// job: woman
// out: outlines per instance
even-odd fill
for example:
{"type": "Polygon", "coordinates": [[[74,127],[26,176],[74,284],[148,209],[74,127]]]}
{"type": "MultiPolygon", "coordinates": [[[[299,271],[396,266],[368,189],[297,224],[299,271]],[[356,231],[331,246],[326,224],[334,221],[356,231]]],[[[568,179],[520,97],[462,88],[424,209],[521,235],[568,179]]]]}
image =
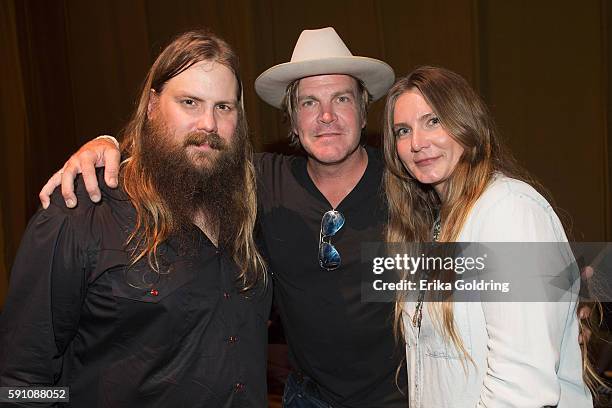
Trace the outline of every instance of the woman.
{"type": "MultiPolygon", "coordinates": [[[[385,111],[384,151],[387,164],[385,188],[390,210],[387,238],[389,242],[439,241],[446,242],[567,242],[562,225],[549,203],[531,185],[537,185],[516,163],[500,142],[493,122],[484,104],[463,78],[445,69],[423,66],[397,82],[388,93],[385,111]]],[[[396,320],[406,342],[410,407],[472,407],[476,406],[541,407],[592,407],[592,398],[582,379],[583,366],[578,340],[575,297],[569,302],[453,302],[452,298],[438,302],[428,301],[428,297],[421,295],[417,301],[408,302],[400,296],[396,306],[396,320]]]]}

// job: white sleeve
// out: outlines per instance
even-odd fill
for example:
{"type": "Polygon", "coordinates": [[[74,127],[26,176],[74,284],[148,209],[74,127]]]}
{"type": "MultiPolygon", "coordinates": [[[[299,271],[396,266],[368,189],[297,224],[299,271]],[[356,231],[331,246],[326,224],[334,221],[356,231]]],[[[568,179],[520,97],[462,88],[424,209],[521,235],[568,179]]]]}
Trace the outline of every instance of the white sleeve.
{"type": "Polygon", "coordinates": [[[120,149],[120,145],[116,138],[111,135],[101,135],[97,137],[93,140],[100,139],[105,139],[110,141],[115,145],[117,149],[120,149]]]}
{"type": "Polygon", "coordinates": [[[471,214],[467,223],[467,240],[474,242],[565,242],[567,239],[560,221],[550,205],[537,192],[527,185],[510,185],[497,186],[495,192],[484,197],[484,205],[479,206],[475,214],[471,214]]]}
{"type": "MultiPolygon", "coordinates": [[[[580,355],[577,336],[577,322],[575,312],[575,298],[568,297],[567,301],[545,302],[482,302],[488,336],[487,367],[477,407],[540,407],[561,405],[564,384],[560,381],[558,373],[562,349],[575,361],[576,355],[580,355]]],[[[473,241],[486,242],[551,242],[566,241],[562,226],[552,208],[538,195],[523,194],[513,191],[479,214],[474,214],[476,221],[470,234],[473,241]]],[[[584,388],[579,376],[569,380],[578,388],[584,388]]],[[[566,262],[565,259],[548,259],[541,262],[566,262]]],[[[591,406],[583,394],[582,404],[574,406],[591,406]]]]}

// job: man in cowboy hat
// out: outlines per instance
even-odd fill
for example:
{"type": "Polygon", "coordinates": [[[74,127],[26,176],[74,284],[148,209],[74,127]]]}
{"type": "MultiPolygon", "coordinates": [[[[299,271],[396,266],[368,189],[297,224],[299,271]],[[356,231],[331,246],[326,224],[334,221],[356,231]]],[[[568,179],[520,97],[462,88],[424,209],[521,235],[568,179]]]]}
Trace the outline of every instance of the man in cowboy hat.
{"type": "MultiPolygon", "coordinates": [[[[368,103],[384,95],[395,79],[393,71],[385,62],[369,58],[353,56],[332,27],[318,30],[306,30],[300,35],[290,62],[274,66],[260,75],[255,84],[258,95],[272,106],[284,109],[290,120],[290,138],[304,150],[307,156],[283,156],[266,153],[257,156],[259,221],[273,279],[275,295],[295,372],[288,378],[284,398],[285,407],[406,407],[404,370],[395,378],[404,351],[396,349],[392,329],[392,303],[365,303],[361,301],[362,276],[368,273],[366,265],[361,263],[361,242],[383,240],[382,227],[386,219],[386,208],[380,197],[383,164],[378,151],[362,145],[360,137],[365,126],[368,103]]],[[[106,163],[107,180],[110,185],[119,165],[114,144],[101,138],[84,146],[64,167],[63,175],[54,176],[40,194],[45,206],[45,195],[62,181],[64,197],[75,205],[76,199],[71,191],[72,179],[79,170],[89,174],[95,165],[101,165],[105,155],[114,155],[106,163]]],[[[90,195],[99,198],[96,188],[91,188],[90,195]]]]}

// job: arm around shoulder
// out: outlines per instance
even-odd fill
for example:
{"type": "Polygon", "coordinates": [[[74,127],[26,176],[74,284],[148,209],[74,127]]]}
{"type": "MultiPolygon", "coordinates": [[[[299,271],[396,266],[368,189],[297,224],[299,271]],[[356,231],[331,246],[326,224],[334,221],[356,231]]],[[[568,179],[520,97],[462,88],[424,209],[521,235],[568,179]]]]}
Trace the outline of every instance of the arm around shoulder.
{"type": "Polygon", "coordinates": [[[96,167],[105,167],[104,179],[107,185],[112,188],[117,187],[121,156],[118,143],[112,136],[104,135],[90,141],[73,154],[60,170],[52,176],[41,190],[39,196],[43,208],[47,208],[50,202],[50,196],[57,187],[61,185],[61,191],[67,208],[74,208],[77,203],[77,198],[74,192],[74,182],[79,173],[83,175],[84,184],[90,198],[93,202],[97,202],[101,199],[101,195],[96,177],[96,167]]]}

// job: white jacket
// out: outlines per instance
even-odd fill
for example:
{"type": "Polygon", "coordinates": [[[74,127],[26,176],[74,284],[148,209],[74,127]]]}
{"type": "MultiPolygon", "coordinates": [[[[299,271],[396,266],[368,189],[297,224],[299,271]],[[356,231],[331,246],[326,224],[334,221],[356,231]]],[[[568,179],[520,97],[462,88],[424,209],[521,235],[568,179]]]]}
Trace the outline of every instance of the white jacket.
{"type": "MultiPolygon", "coordinates": [[[[405,302],[403,318],[406,340],[410,408],[533,407],[557,406],[561,408],[593,407],[591,395],[582,380],[581,357],[578,341],[578,323],[576,315],[576,290],[568,292],[565,302],[455,302],[454,307],[455,327],[475,364],[464,360],[462,366],[460,356],[451,343],[445,342],[433,326],[427,301],[424,306],[420,334],[410,321],[416,307],[414,302],[405,302]]],[[[567,238],[557,216],[547,201],[528,184],[499,174],[475,204],[461,232],[459,242],[566,242],[567,238]]]]}

